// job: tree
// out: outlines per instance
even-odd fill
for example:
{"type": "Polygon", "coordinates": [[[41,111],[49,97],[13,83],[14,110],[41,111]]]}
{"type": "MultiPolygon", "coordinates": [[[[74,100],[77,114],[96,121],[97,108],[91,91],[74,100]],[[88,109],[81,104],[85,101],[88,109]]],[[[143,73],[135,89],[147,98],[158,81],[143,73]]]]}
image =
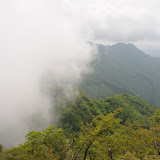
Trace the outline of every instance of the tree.
{"type": "MultiPolygon", "coordinates": [[[[117,110],[112,113],[111,113],[106,116],[100,115],[93,119],[91,123],[89,124],[85,124],[87,125],[82,127],[84,128],[81,128],[81,132],[78,140],[79,142],[79,144],[77,144],[81,147],[77,148],[77,152],[74,154],[74,158],[72,159],[76,160],[81,152],[81,156],[80,154],[81,160],[83,156],[83,159],[86,160],[88,153],[89,149],[91,148],[93,144],[98,142],[99,138],[102,137],[107,136],[113,133],[116,127],[120,125],[120,119],[115,119],[115,117],[121,110],[122,109],[117,109],[117,110]],[[83,150],[83,154],[82,152],[83,150]]],[[[90,152],[90,157],[92,153],[93,152],[90,152]]],[[[91,149],[94,150],[94,147],[91,149]]]]}
{"type": "Polygon", "coordinates": [[[21,145],[18,147],[6,150],[3,154],[4,159],[12,159],[10,160],[24,159],[42,160],[44,159],[48,160],[50,159],[61,160],[65,159],[66,155],[66,150],[69,144],[68,145],[67,140],[61,129],[56,129],[55,127],[51,126],[49,127],[43,131],[37,131],[39,132],[33,131],[29,132],[26,136],[27,140],[28,141],[23,144],[25,145],[21,145]]]}
{"type": "Polygon", "coordinates": [[[154,142],[155,148],[157,152],[158,155],[160,155],[160,150],[159,152],[160,144],[160,109],[157,109],[153,115],[152,115],[150,119],[151,123],[151,127],[153,132],[154,142]]]}

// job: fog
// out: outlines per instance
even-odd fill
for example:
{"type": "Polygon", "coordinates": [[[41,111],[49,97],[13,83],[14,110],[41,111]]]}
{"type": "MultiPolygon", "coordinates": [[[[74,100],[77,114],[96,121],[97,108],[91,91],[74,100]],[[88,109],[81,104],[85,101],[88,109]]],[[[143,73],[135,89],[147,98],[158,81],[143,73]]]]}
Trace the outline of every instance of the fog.
{"type": "Polygon", "coordinates": [[[0,45],[0,122],[0,142],[5,146],[9,146],[16,145],[23,142],[25,134],[35,127],[34,123],[39,121],[41,127],[46,128],[51,122],[51,118],[48,110],[53,106],[54,97],[52,97],[52,102],[48,90],[57,85],[63,86],[67,97],[69,95],[73,96],[77,94],[72,93],[71,86],[77,84],[81,79],[82,73],[90,72],[89,64],[93,57],[93,50],[86,41],[88,40],[90,35],[85,33],[83,29],[83,25],[82,21],[78,21],[73,17],[69,16],[73,12],[64,1],[60,0],[49,1],[29,0],[26,1],[20,0],[13,1],[9,0],[2,0],[0,3],[0,45]]]}
{"type": "Polygon", "coordinates": [[[45,128],[52,123],[54,123],[49,114],[51,108],[56,100],[51,92],[55,91],[56,86],[61,86],[67,97],[73,99],[78,93],[73,91],[72,87],[79,83],[82,79],[82,74],[91,72],[90,63],[96,54],[96,49],[91,47],[87,42],[100,43],[107,45],[111,45],[119,42],[132,43],[147,54],[159,56],[160,31],[159,8],[160,1],[156,0],[153,2],[149,0],[111,0],[113,1],[105,0],[42,0],[0,0],[0,142],[6,146],[15,145],[24,141],[24,136],[30,129],[39,129],[36,124],[40,124],[41,128],[45,128]]]}

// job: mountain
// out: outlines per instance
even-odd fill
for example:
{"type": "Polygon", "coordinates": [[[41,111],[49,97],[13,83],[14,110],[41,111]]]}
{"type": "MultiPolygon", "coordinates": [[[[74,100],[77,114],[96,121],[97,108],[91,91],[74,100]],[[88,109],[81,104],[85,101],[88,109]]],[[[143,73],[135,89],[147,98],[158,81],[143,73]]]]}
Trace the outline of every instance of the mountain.
{"type": "Polygon", "coordinates": [[[83,76],[83,80],[80,85],[83,91],[86,92],[89,97],[93,99],[100,99],[108,96],[114,94],[128,93],[128,94],[140,96],[148,102],[155,105],[160,105],[160,58],[152,57],[146,54],[140,50],[132,44],[119,43],[111,46],[106,46],[99,44],[90,44],[94,46],[97,46],[98,54],[91,64],[93,71],[91,74],[85,75],[83,76]]]}
{"type": "Polygon", "coordinates": [[[151,105],[141,98],[142,97],[136,96],[132,96],[128,94],[124,94],[114,95],[108,97],[100,100],[93,100],[87,97],[87,96],[84,92],[80,90],[78,96],[72,101],[67,101],[63,104],[59,103],[56,104],[53,109],[53,113],[57,113],[52,116],[53,117],[54,117],[53,121],[54,123],[57,118],[58,122],[58,127],[59,127],[63,128],[67,135],[69,135],[73,132],[79,132],[80,128],[83,124],[89,123],[93,120],[92,119],[99,115],[103,114],[105,116],[119,108],[122,108],[122,112],[119,114],[118,118],[122,119],[122,124],[124,124],[128,120],[131,122],[138,121],[141,123],[145,124],[146,128],[150,125],[149,121],[147,117],[150,117],[159,107],[152,105],[151,105]]]}

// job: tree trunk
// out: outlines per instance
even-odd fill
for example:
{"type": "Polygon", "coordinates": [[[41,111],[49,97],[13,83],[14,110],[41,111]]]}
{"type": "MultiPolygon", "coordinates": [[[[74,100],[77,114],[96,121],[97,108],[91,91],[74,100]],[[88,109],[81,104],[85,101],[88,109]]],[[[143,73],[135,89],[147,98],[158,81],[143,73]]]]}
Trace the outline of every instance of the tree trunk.
{"type": "Polygon", "coordinates": [[[111,159],[112,160],[113,160],[112,153],[112,151],[110,145],[108,147],[108,155],[111,159]]]}
{"type": "Polygon", "coordinates": [[[160,155],[159,148],[156,141],[156,137],[154,127],[153,129],[154,139],[155,147],[157,151],[157,154],[160,155]]]}
{"type": "Polygon", "coordinates": [[[78,156],[78,155],[82,148],[85,143],[84,141],[83,143],[75,156],[73,160],[76,160],[78,156]]]}
{"type": "Polygon", "coordinates": [[[88,150],[94,141],[93,139],[92,142],[90,142],[85,151],[84,158],[84,160],[86,160],[86,158],[88,150]]]}

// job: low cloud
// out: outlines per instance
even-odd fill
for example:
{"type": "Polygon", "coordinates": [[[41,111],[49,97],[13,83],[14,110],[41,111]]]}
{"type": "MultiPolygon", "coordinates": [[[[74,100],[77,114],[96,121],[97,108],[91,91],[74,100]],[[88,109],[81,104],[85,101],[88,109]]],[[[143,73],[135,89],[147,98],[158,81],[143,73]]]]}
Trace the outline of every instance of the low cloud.
{"type": "MultiPolygon", "coordinates": [[[[118,0],[120,1],[115,0],[109,1],[111,0],[98,0],[100,1],[92,0],[84,0],[78,1],[72,0],[68,1],[72,4],[72,8],[76,8],[77,13],[81,13],[81,17],[85,21],[86,27],[85,29],[92,34],[89,40],[97,43],[112,44],[121,42],[139,44],[138,47],[142,48],[148,48],[147,43],[149,46],[151,51],[148,53],[152,54],[151,50],[155,50],[155,46],[154,43],[160,43],[160,17],[158,16],[160,13],[159,9],[160,1],[158,0],[151,1],[149,0],[118,0]]],[[[159,46],[156,50],[160,50],[159,46]]],[[[147,49],[143,51],[148,51],[147,49]]]]}
{"type": "Polygon", "coordinates": [[[0,120],[0,142],[6,146],[9,145],[16,145],[23,142],[25,134],[37,124],[36,128],[39,128],[38,124],[40,123],[41,128],[46,127],[50,124],[49,110],[53,103],[50,98],[51,98],[47,91],[52,87],[59,85],[66,87],[67,86],[68,92],[65,92],[67,96],[71,93],[69,86],[76,84],[81,78],[81,74],[90,70],[88,65],[92,58],[91,54],[92,50],[89,44],[86,43],[88,35],[83,33],[83,22],[79,25],[69,16],[73,10],[69,9],[67,3],[61,0],[52,1],[32,0],[25,1],[19,0],[14,1],[8,0],[0,2],[0,23],[1,28],[0,33],[1,34],[0,41],[1,45],[0,50],[0,120]]]}

